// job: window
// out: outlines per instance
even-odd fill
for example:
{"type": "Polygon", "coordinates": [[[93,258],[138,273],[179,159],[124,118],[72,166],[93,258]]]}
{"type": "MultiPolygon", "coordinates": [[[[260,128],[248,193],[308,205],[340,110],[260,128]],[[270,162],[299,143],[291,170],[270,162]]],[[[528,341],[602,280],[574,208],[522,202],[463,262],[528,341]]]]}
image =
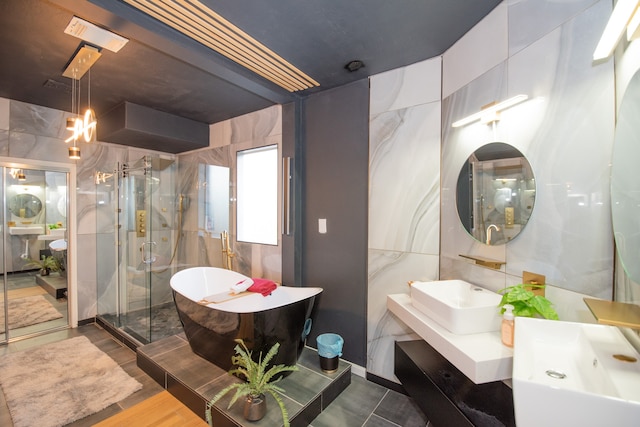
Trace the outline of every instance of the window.
{"type": "Polygon", "coordinates": [[[259,148],[241,151],[237,151],[237,240],[246,242],[277,245],[278,237],[277,209],[278,195],[278,145],[272,145],[259,148]]]}

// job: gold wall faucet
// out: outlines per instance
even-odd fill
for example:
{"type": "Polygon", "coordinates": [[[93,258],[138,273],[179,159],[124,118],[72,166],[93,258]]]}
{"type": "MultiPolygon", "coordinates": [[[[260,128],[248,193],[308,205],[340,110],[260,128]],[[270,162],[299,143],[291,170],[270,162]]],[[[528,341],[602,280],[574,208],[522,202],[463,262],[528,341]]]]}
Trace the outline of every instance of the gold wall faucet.
{"type": "Polygon", "coordinates": [[[229,235],[226,230],[221,232],[221,240],[223,260],[223,264],[227,270],[232,270],[232,258],[236,256],[231,249],[229,241],[229,235]]]}

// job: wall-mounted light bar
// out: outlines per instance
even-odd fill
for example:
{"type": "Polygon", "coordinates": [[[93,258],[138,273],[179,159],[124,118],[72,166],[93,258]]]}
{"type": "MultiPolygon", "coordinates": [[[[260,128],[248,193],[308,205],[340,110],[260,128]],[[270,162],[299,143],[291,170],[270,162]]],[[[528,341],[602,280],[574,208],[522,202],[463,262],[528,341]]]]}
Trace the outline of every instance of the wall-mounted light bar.
{"type": "Polygon", "coordinates": [[[307,89],[320,85],[314,79],[304,73],[258,41],[197,0],[170,1],[166,0],[124,0],[125,2],[160,21],[196,41],[210,48],[231,60],[243,66],[270,81],[291,92],[307,89]]]}
{"type": "Polygon", "coordinates": [[[638,25],[640,18],[638,11],[640,0],[618,0],[615,5],[611,15],[599,42],[594,52],[593,57],[594,61],[605,59],[611,55],[627,28],[627,36],[628,40],[632,40],[637,34],[638,25]]]}
{"type": "Polygon", "coordinates": [[[481,121],[484,123],[490,123],[499,120],[498,113],[503,110],[507,109],[528,99],[528,95],[521,94],[501,102],[490,104],[478,112],[457,121],[452,124],[452,127],[461,127],[477,121],[481,121]]]}

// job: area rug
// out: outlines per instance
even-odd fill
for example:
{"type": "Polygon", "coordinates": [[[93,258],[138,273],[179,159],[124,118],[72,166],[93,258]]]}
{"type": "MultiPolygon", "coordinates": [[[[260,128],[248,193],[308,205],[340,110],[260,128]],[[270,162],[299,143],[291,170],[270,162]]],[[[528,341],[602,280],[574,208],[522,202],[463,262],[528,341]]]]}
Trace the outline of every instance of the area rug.
{"type": "MultiPolygon", "coordinates": [[[[12,299],[8,301],[9,325],[9,329],[14,329],[28,326],[52,320],[58,319],[64,316],[54,308],[52,304],[41,295],[36,295],[27,297],[12,299]]],[[[4,330],[5,322],[4,313],[0,312],[0,331],[4,330]]]]}
{"type": "Polygon", "coordinates": [[[83,336],[65,340],[2,356],[0,360],[0,383],[15,427],[59,427],[85,417],[101,410],[125,398],[141,388],[141,384],[130,376],[112,359],[83,336]]]}

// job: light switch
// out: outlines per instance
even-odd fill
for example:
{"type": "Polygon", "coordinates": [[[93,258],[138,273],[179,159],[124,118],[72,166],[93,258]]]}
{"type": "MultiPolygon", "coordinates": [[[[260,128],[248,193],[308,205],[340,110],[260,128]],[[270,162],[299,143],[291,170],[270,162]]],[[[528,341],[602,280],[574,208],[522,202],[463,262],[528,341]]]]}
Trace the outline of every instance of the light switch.
{"type": "Polygon", "coordinates": [[[322,218],[321,217],[318,221],[319,233],[322,234],[326,234],[327,232],[327,226],[326,219],[322,218]]]}

